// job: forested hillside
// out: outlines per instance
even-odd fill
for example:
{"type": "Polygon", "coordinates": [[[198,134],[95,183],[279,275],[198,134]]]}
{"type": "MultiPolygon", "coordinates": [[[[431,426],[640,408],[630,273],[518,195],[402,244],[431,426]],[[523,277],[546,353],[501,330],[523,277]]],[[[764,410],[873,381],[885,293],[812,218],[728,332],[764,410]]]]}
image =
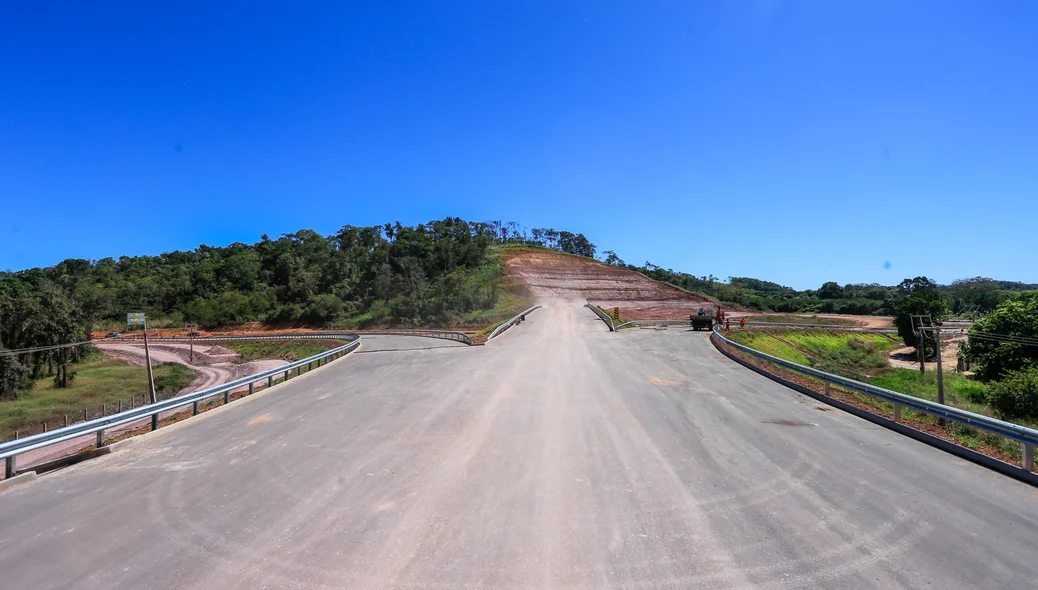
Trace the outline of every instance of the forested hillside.
{"type": "Polygon", "coordinates": [[[893,315],[898,302],[922,283],[928,288],[938,291],[945,302],[949,313],[973,316],[989,312],[1021,292],[1038,289],[1038,285],[979,277],[957,280],[949,285],[940,285],[925,277],[904,280],[897,285],[824,283],[818,289],[798,290],[772,282],[748,277],[729,277],[723,280],[712,275],[699,276],[660,267],[648,262],[641,266],[627,264],[612,251],[606,250],[602,259],[607,263],[640,272],[653,279],[673,284],[687,290],[708,295],[721,301],[757,310],[785,313],[832,313],[862,315],[893,315]]]}
{"type": "MultiPolygon", "coordinates": [[[[82,329],[124,321],[127,312],[146,312],[153,326],[195,323],[208,328],[258,321],[282,323],[298,322],[319,327],[348,319],[408,326],[431,324],[442,326],[462,325],[470,313],[495,307],[498,299],[500,269],[492,246],[512,242],[531,243],[585,256],[594,256],[594,246],[581,234],[545,229],[524,230],[514,223],[471,223],[454,217],[415,226],[404,226],[398,223],[367,227],[346,226],[330,237],[306,229],[274,239],[265,236],[253,245],[237,243],[224,247],[201,246],[193,251],[97,260],[69,259],[49,268],[0,274],[0,301],[10,312],[51,317],[57,306],[82,329]]],[[[13,339],[3,338],[4,345],[12,347],[13,339]]]]}

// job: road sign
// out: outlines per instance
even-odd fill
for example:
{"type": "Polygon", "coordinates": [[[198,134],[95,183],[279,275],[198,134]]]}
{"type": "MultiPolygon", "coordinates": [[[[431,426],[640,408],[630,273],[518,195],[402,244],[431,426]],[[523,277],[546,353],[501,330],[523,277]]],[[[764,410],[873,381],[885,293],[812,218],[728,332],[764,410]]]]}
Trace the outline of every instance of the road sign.
{"type": "Polygon", "coordinates": [[[141,326],[145,325],[145,313],[127,313],[127,326],[141,326]]]}
{"type": "Polygon", "coordinates": [[[614,322],[620,321],[620,308],[618,307],[614,307],[613,310],[612,319],[613,317],[614,322]]]}

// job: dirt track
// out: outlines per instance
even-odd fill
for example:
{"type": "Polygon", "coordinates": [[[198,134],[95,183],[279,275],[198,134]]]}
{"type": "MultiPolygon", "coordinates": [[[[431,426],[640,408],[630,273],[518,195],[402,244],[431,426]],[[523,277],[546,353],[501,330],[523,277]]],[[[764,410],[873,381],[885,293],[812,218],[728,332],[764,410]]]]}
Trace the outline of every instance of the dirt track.
{"type": "Polygon", "coordinates": [[[518,284],[525,286],[536,299],[580,299],[607,309],[619,306],[623,319],[685,319],[699,307],[717,305],[705,297],[648,278],[641,274],[588,259],[555,252],[516,249],[503,253],[506,275],[518,284]]]}
{"type": "MultiPolygon", "coordinates": [[[[176,343],[157,343],[149,346],[153,364],[170,363],[185,365],[198,373],[198,377],[187,387],[177,393],[178,396],[219,385],[244,376],[258,373],[287,364],[285,360],[262,360],[239,364],[232,362],[238,358],[236,353],[220,346],[195,346],[195,363],[189,362],[189,345],[176,343]]],[[[91,444],[93,437],[87,436],[26,453],[18,457],[18,469],[24,469],[56,459],[91,444]]],[[[144,345],[127,342],[98,342],[96,346],[111,356],[142,367],[145,362],[144,345]]],[[[147,418],[109,430],[107,434],[111,437],[147,425],[147,418]]],[[[160,418],[165,418],[177,412],[170,411],[160,414],[160,418]]]]}

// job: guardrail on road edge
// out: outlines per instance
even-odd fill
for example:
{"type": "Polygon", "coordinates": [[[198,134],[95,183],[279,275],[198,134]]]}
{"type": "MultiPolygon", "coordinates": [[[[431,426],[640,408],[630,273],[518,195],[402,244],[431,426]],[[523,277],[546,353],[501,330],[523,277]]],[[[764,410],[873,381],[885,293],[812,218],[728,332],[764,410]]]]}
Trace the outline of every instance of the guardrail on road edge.
{"type": "MultiPolygon", "coordinates": [[[[727,347],[823,382],[826,394],[820,394],[764,371],[765,375],[802,392],[817,396],[844,409],[858,409],[828,396],[830,385],[836,385],[848,390],[872,396],[890,402],[894,405],[894,420],[895,430],[919,438],[928,437],[931,444],[942,442],[949,446],[937,446],[1031,484],[1038,485],[1038,474],[1034,473],[1034,453],[1038,440],[1038,430],[1033,429],[889,390],[808,367],[758,351],[730,340],[715,329],[710,338],[715,347],[738,362],[743,361],[729,354],[727,347]],[[995,459],[903,425],[900,418],[903,406],[909,408],[996,434],[1019,442],[1022,446],[1023,468],[995,459]]],[[[862,412],[861,416],[880,424],[869,415],[888,423],[886,418],[862,412]]],[[[755,370],[764,370],[743,362],[748,367],[755,370]]]]}
{"type": "MultiPolygon", "coordinates": [[[[313,332],[270,335],[218,335],[192,338],[188,337],[149,337],[149,342],[212,342],[242,340],[280,340],[313,339],[321,340],[334,339],[347,339],[355,336],[372,335],[394,335],[439,338],[472,344],[471,336],[463,332],[443,330],[357,330],[346,332],[313,332]]],[[[118,342],[123,341],[134,342],[143,341],[143,337],[132,333],[118,338],[96,340],[91,343],[104,342],[118,342]]]]}
{"type": "Polygon", "coordinates": [[[126,411],[0,444],[0,457],[6,461],[5,479],[15,476],[15,463],[17,455],[88,435],[96,433],[98,449],[104,446],[106,430],[149,417],[151,418],[151,430],[158,430],[160,413],[190,405],[196,415],[199,411],[199,403],[224,393],[224,403],[229,403],[231,392],[241,387],[248,386],[251,395],[255,383],[266,379],[268,388],[273,385],[275,377],[284,374],[283,382],[288,380],[290,372],[295,369],[299,375],[304,364],[310,371],[315,363],[320,366],[354,351],[361,343],[361,338],[354,336],[352,341],[344,345],[280,367],[245,377],[207,389],[172,398],[126,411]]]}
{"type": "Polygon", "coordinates": [[[526,315],[541,307],[540,305],[536,305],[524,311],[497,327],[487,338],[486,342],[490,342],[494,338],[512,326],[520,322],[525,320],[526,315]]]}
{"type": "Polygon", "coordinates": [[[615,330],[614,324],[611,316],[609,316],[606,312],[602,311],[599,307],[590,303],[587,303],[586,306],[599,316],[608,327],[610,332],[616,331],[615,330]]]}
{"type": "MultiPolygon", "coordinates": [[[[746,322],[746,328],[773,328],[796,329],[816,329],[825,330],[888,333],[897,333],[896,328],[860,326],[848,326],[817,324],[793,324],[762,322],[746,322]]],[[[690,326],[690,321],[682,319],[645,319],[643,320],[632,320],[615,326],[616,331],[625,328],[647,326],[690,326]]],[[[739,319],[735,319],[733,323],[737,324],[739,319]]]]}

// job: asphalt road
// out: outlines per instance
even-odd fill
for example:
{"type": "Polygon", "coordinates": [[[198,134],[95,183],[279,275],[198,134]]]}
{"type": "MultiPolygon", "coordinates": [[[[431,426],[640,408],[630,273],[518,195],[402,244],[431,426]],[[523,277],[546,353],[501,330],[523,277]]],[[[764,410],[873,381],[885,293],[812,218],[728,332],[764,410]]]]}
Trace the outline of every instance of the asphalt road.
{"type": "Polygon", "coordinates": [[[592,313],[573,304],[554,303],[484,347],[455,347],[428,340],[372,341],[368,350],[222,411],[210,413],[116,453],[57,472],[0,494],[0,581],[8,588],[447,588],[618,587],[1024,588],[1038,585],[1038,490],[835,410],[828,410],[721,357],[700,332],[645,330],[610,335],[592,313]]]}

